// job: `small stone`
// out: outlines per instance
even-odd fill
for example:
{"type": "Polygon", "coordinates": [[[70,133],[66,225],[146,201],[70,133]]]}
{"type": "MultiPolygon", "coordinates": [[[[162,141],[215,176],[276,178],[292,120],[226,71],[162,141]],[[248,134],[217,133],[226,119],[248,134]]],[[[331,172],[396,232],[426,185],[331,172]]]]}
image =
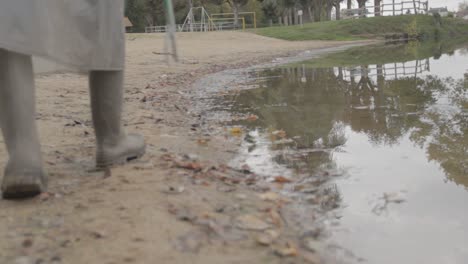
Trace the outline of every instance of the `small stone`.
{"type": "Polygon", "coordinates": [[[301,252],[301,256],[304,260],[307,263],[314,264],[318,264],[322,263],[320,257],[315,253],[305,252],[301,252]]]}
{"type": "Polygon", "coordinates": [[[34,262],[30,257],[24,256],[20,256],[22,257],[17,257],[14,261],[13,263],[16,264],[34,264],[34,262]]]}
{"type": "Polygon", "coordinates": [[[263,230],[267,229],[271,226],[265,222],[261,220],[257,217],[253,215],[244,215],[242,216],[241,216],[236,219],[237,227],[241,229],[248,230],[263,230]]]}
{"type": "Polygon", "coordinates": [[[101,232],[97,231],[93,231],[92,233],[91,231],[91,236],[95,238],[96,239],[100,239],[105,237],[105,234],[101,232]]]}
{"type": "Polygon", "coordinates": [[[162,192],[168,194],[179,194],[185,191],[185,187],[183,186],[174,187],[172,186],[167,186],[162,189],[162,192]]]}
{"type": "Polygon", "coordinates": [[[280,197],[277,193],[271,192],[266,192],[268,193],[264,193],[259,195],[260,199],[264,200],[265,201],[276,201],[280,199],[280,197]]]}
{"type": "Polygon", "coordinates": [[[272,244],[278,237],[279,236],[278,232],[277,232],[273,230],[268,230],[263,233],[258,235],[256,238],[257,243],[264,246],[268,246],[272,244]]]}
{"type": "Polygon", "coordinates": [[[22,246],[26,248],[30,248],[33,244],[33,241],[30,239],[26,239],[22,242],[22,246]]]}
{"type": "Polygon", "coordinates": [[[244,200],[248,197],[244,194],[236,194],[235,196],[236,198],[242,200],[244,200]]]}

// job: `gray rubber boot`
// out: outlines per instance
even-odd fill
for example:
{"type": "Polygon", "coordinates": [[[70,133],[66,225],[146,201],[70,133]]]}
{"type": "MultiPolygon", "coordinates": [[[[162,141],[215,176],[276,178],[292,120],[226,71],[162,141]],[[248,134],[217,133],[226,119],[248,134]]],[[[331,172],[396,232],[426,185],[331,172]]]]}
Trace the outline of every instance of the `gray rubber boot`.
{"type": "Polygon", "coordinates": [[[143,137],[136,134],[126,134],[121,124],[121,118],[123,99],[123,71],[92,71],[90,74],[90,88],[92,112],[97,144],[96,165],[99,168],[103,168],[118,164],[122,164],[130,160],[141,157],[145,152],[145,145],[143,137]]]}
{"type": "Polygon", "coordinates": [[[34,77],[32,65],[32,60],[30,56],[15,53],[0,49],[0,123],[2,130],[4,139],[9,155],[9,160],[5,169],[2,185],[1,184],[2,197],[8,199],[23,198],[32,197],[46,190],[46,176],[43,170],[40,146],[35,119],[35,98],[34,77]]]}

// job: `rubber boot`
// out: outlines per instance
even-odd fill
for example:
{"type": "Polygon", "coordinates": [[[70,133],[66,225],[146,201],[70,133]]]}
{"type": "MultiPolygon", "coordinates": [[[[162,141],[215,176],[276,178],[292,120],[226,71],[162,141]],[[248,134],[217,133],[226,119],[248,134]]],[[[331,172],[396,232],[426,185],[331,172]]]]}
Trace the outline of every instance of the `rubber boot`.
{"type": "Polygon", "coordinates": [[[122,164],[130,160],[141,157],[145,152],[145,144],[142,136],[135,134],[126,134],[121,124],[121,119],[123,99],[123,71],[92,71],[89,78],[93,123],[95,130],[97,146],[96,161],[96,167],[103,168],[118,164],[122,164]]]}
{"type": "Polygon", "coordinates": [[[46,190],[46,176],[43,170],[41,153],[39,139],[35,119],[35,98],[34,77],[32,65],[32,60],[30,56],[20,54],[0,49],[0,123],[9,156],[9,160],[5,169],[1,187],[2,197],[6,199],[25,198],[34,196],[46,190]]]}

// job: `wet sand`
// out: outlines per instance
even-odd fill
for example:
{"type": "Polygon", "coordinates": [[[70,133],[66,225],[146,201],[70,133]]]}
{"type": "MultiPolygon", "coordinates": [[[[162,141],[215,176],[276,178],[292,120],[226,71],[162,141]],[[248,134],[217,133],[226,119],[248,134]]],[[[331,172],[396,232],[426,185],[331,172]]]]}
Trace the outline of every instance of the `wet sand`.
{"type": "MultiPolygon", "coordinates": [[[[287,223],[283,223],[278,209],[287,202],[277,198],[261,196],[261,186],[252,187],[248,170],[238,170],[224,165],[232,158],[239,144],[239,137],[232,131],[210,134],[213,124],[202,122],[198,114],[192,108],[195,91],[191,84],[202,76],[227,69],[244,67],[269,61],[278,56],[294,55],[300,51],[342,46],[351,43],[318,41],[290,42],[263,37],[247,33],[217,32],[213,33],[188,33],[178,35],[181,63],[167,65],[163,54],[164,35],[128,34],[127,39],[127,61],[124,123],[128,131],[143,133],[148,143],[148,152],[142,160],[104,172],[93,172],[94,141],[90,111],[86,76],[73,73],[43,74],[36,78],[38,98],[38,121],[46,168],[49,174],[49,192],[37,198],[24,201],[0,201],[0,263],[231,263],[285,263],[278,255],[293,256],[294,263],[317,261],[317,256],[300,250],[289,236],[287,223]],[[258,235],[265,235],[264,229],[273,230],[275,241],[264,246],[258,244],[258,235]]],[[[6,149],[0,144],[0,165],[4,165],[7,158],[6,149]]]]}

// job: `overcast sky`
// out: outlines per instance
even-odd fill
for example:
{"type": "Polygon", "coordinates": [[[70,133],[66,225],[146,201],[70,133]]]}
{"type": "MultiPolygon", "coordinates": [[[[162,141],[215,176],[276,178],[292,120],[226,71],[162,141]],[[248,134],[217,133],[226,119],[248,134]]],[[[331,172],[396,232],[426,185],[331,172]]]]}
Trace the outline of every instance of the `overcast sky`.
{"type": "Polygon", "coordinates": [[[447,6],[450,11],[454,11],[458,10],[458,4],[461,2],[463,2],[463,0],[429,0],[429,7],[443,7],[447,6]]]}

